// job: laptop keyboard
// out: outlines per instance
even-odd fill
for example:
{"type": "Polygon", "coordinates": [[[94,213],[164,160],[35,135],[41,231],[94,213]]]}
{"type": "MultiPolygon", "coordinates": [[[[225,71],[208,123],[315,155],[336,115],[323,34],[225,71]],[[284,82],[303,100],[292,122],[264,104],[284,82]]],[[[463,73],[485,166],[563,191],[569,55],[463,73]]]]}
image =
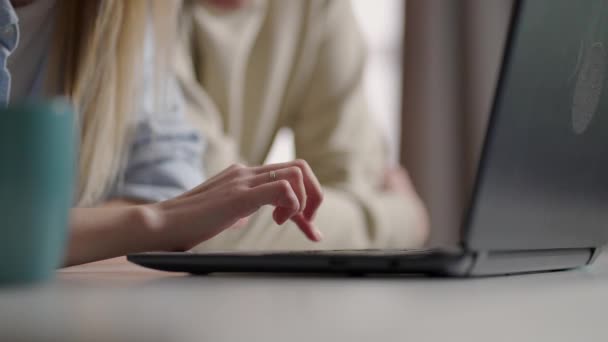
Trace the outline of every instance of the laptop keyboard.
{"type": "Polygon", "coordinates": [[[297,255],[306,256],[310,255],[327,256],[353,256],[357,255],[368,256],[383,256],[398,255],[402,256],[411,255],[425,255],[440,252],[444,253],[449,252],[444,249],[436,248],[427,248],[423,249],[350,249],[328,250],[310,250],[288,251],[223,251],[195,252],[192,254],[211,255],[254,256],[278,256],[282,255],[299,256],[297,255]]]}
{"type": "Polygon", "coordinates": [[[440,249],[434,248],[427,248],[425,249],[354,249],[348,250],[344,249],[336,250],[322,250],[300,251],[278,252],[268,252],[264,254],[274,254],[309,255],[379,255],[422,255],[431,254],[436,252],[440,249]]]}

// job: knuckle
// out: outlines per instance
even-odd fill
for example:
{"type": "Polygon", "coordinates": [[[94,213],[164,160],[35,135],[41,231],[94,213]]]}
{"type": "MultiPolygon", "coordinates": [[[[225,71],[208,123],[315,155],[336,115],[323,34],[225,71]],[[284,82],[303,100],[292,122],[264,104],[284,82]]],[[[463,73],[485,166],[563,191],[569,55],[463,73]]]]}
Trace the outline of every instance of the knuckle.
{"type": "Polygon", "coordinates": [[[281,192],[285,194],[290,192],[291,190],[291,186],[289,182],[285,180],[279,180],[278,182],[278,186],[281,192]]]}
{"type": "Polygon", "coordinates": [[[325,196],[322,190],[320,191],[316,194],[316,196],[318,201],[321,202],[324,200],[324,196],[325,196]]]}
{"type": "Polygon", "coordinates": [[[234,164],[231,173],[232,176],[237,178],[241,178],[249,176],[251,174],[251,170],[247,167],[242,164],[234,164]]]}
{"type": "Polygon", "coordinates": [[[287,170],[287,172],[289,176],[297,179],[298,180],[302,179],[303,178],[303,174],[302,170],[298,167],[289,167],[287,170]]]}
{"type": "Polygon", "coordinates": [[[236,171],[236,175],[240,178],[243,178],[251,176],[251,171],[247,168],[241,168],[243,169],[239,169],[236,171]]]}
{"type": "Polygon", "coordinates": [[[305,169],[309,168],[309,166],[307,162],[303,159],[296,159],[294,162],[295,165],[300,168],[305,169]]]}

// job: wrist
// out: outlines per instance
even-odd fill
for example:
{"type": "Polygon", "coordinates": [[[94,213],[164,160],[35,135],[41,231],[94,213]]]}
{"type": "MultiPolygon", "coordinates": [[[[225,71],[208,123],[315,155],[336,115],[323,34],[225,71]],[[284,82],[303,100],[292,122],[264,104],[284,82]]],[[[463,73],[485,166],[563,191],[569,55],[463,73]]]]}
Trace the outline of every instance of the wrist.
{"type": "Polygon", "coordinates": [[[168,242],[167,226],[163,219],[162,212],[156,209],[155,205],[135,205],[131,206],[98,208],[76,208],[72,210],[70,220],[70,232],[68,248],[65,264],[70,265],[80,264],[129,254],[150,251],[170,250],[172,247],[168,242]]]}
{"type": "Polygon", "coordinates": [[[172,239],[169,233],[169,226],[167,222],[167,218],[161,206],[155,203],[153,204],[138,205],[130,207],[131,211],[130,216],[133,221],[135,226],[140,227],[139,231],[141,236],[142,246],[147,251],[164,251],[173,250],[174,248],[171,243],[172,239]]]}

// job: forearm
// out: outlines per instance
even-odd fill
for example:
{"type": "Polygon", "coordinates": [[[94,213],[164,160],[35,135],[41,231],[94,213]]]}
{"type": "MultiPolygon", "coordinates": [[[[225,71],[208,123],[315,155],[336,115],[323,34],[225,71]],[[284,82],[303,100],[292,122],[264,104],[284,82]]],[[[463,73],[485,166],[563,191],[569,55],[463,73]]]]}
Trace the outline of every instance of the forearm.
{"type": "Polygon", "coordinates": [[[160,217],[150,207],[140,206],[123,206],[121,207],[79,208],[72,209],[70,221],[70,227],[68,245],[68,250],[64,264],[66,266],[85,263],[143,251],[168,249],[164,246],[163,231],[161,227],[160,217]]]}

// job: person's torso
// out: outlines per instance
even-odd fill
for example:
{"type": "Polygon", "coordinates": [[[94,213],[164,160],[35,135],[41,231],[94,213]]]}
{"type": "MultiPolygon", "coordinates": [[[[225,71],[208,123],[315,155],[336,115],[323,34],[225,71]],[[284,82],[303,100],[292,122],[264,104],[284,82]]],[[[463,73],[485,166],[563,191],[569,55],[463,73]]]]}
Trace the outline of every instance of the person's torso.
{"type": "Polygon", "coordinates": [[[252,0],[246,7],[231,11],[217,9],[210,4],[192,7],[188,14],[193,21],[193,52],[197,61],[197,78],[216,106],[225,132],[237,142],[239,153],[246,162],[258,164],[264,161],[278,128],[289,125],[297,111],[298,102],[307,90],[308,78],[313,69],[322,29],[314,27],[315,15],[321,2],[309,1],[290,1],[252,0]]]}

